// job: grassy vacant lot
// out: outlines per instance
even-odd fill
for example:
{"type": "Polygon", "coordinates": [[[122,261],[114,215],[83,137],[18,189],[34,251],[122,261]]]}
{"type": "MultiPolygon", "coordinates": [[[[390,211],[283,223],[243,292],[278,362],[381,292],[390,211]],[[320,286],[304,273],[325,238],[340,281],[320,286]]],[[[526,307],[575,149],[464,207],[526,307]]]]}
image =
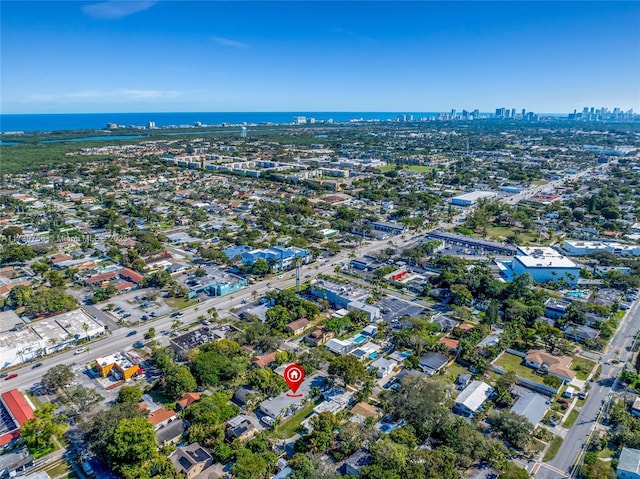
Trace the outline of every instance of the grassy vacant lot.
{"type": "Polygon", "coordinates": [[[186,308],[193,305],[198,302],[192,299],[180,298],[164,298],[164,302],[170,307],[178,310],[186,308]]]}
{"type": "Polygon", "coordinates": [[[572,427],[576,420],[577,420],[579,413],[576,409],[572,409],[572,410],[567,417],[567,418],[562,425],[564,427],[568,429],[572,427]]]}
{"type": "Polygon", "coordinates": [[[547,462],[552,460],[556,455],[558,451],[562,444],[563,440],[560,436],[555,436],[551,441],[542,461],[547,462]]]}
{"type": "Polygon", "coordinates": [[[288,439],[296,434],[297,430],[301,423],[303,421],[313,413],[313,409],[317,404],[316,402],[312,402],[300,410],[285,422],[276,427],[274,433],[274,437],[279,439],[282,438],[288,439]]]}
{"type": "Polygon", "coordinates": [[[575,356],[571,364],[571,370],[575,371],[577,379],[586,380],[588,376],[591,372],[596,364],[595,361],[579,356],[575,356]]]}
{"type": "Polygon", "coordinates": [[[542,383],[543,378],[535,373],[534,370],[524,365],[524,359],[516,355],[505,352],[493,363],[506,371],[514,371],[517,375],[530,380],[542,383]]]}
{"type": "Polygon", "coordinates": [[[512,228],[504,226],[495,226],[491,225],[487,227],[487,238],[499,241],[504,241],[511,235],[516,234],[518,238],[518,244],[527,245],[533,244],[538,245],[546,245],[551,241],[541,237],[540,238],[536,231],[525,231],[520,228],[512,228]]]}

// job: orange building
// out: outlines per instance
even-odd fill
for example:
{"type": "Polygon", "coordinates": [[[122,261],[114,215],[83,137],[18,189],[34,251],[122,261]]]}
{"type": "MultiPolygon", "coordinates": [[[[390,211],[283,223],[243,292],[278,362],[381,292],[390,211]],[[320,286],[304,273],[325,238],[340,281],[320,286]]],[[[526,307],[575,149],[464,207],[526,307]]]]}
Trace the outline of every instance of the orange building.
{"type": "Polygon", "coordinates": [[[103,377],[107,377],[110,373],[119,379],[129,380],[138,372],[139,366],[128,356],[123,352],[119,352],[115,354],[96,359],[96,371],[103,377]]]}

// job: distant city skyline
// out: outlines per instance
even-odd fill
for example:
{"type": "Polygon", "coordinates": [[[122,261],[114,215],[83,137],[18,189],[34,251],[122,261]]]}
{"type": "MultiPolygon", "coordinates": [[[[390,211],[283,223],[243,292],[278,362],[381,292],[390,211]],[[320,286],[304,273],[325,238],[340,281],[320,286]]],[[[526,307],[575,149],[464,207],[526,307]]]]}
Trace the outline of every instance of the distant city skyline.
{"type": "Polygon", "coordinates": [[[586,107],[640,111],[640,3],[634,2],[211,2],[147,1],[65,2],[4,1],[0,3],[1,77],[0,113],[219,112],[338,112],[427,112],[470,111],[493,112],[503,107],[511,112],[560,113],[580,112],[586,107]]]}

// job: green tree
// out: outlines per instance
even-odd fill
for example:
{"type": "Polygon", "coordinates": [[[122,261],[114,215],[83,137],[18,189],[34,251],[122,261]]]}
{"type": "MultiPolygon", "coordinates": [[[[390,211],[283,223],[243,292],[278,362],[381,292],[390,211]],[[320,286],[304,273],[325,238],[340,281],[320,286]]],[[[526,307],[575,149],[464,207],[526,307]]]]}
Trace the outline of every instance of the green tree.
{"type": "Polygon", "coordinates": [[[35,251],[30,247],[25,245],[13,244],[13,243],[6,246],[0,253],[0,266],[10,263],[19,262],[24,262],[34,258],[36,255],[35,251]]]}
{"type": "Polygon", "coordinates": [[[122,419],[109,436],[106,447],[106,453],[110,463],[118,469],[125,465],[136,465],[156,459],[158,455],[154,427],[146,418],[133,418],[131,419],[122,419]]]}
{"type": "Polygon", "coordinates": [[[518,449],[523,449],[529,442],[533,428],[530,422],[523,416],[512,412],[508,410],[502,410],[491,415],[490,420],[493,432],[498,434],[514,447],[518,449]]]}
{"type": "Polygon", "coordinates": [[[75,378],[75,374],[70,366],[63,364],[58,364],[49,369],[42,377],[42,383],[48,390],[54,391],[70,383],[75,378]]]}
{"type": "Polygon", "coordinates": [[[251,272],[256,275],[262,277],[266,275],[271,271],[271,267],[269,263],[264,259],[260,258],[255,261],[251,266],[251,272]]]}
{"type": "Polygon", "coordinates": [[[356,357],[352,355],[346,355],[335,358],[330,364],[328,370],[329,374],[339,377],[345,385],[349,384],[353,385],[364,380],[366,376],[366,370],[362,362],[356,357]]]}
{"type": "Polygon", "coordinates": [[[196,381],[188,367],[184,365],[177,365],[165,372],[165,382],[163,390],[164,394],[170,399],[177,399],[183,396],[187,392],[196,390],[197,385],[196,381]]]}
{"type": "Polygon", "coordinates": [[[123,385],[118,392],[117,403],[132,403],[136,404],[140,402],[142,398],[143,392],[138,386],[134,385],[123,385]]]}
{"type": "Polygon", "coordinates": [[[232,472],[237,479],[263,479],[270,476],[277,461],[277,456],[272,452],[264,452],[259,454],[255,454],[248,449],[243,448],[236,452],[236,461],[231,469],[232,472]]]}

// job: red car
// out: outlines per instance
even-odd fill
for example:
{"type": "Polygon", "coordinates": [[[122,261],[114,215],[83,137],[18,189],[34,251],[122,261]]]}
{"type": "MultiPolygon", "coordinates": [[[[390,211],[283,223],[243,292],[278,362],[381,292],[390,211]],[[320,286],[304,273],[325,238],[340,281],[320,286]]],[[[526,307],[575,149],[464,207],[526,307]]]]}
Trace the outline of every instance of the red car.
{"type": "Polygon", "coordinates": [[[5,381],[8,380],[16,378],[18,375],[17,373],[13,373],[9,375],[5,378],[5,381]]]}

